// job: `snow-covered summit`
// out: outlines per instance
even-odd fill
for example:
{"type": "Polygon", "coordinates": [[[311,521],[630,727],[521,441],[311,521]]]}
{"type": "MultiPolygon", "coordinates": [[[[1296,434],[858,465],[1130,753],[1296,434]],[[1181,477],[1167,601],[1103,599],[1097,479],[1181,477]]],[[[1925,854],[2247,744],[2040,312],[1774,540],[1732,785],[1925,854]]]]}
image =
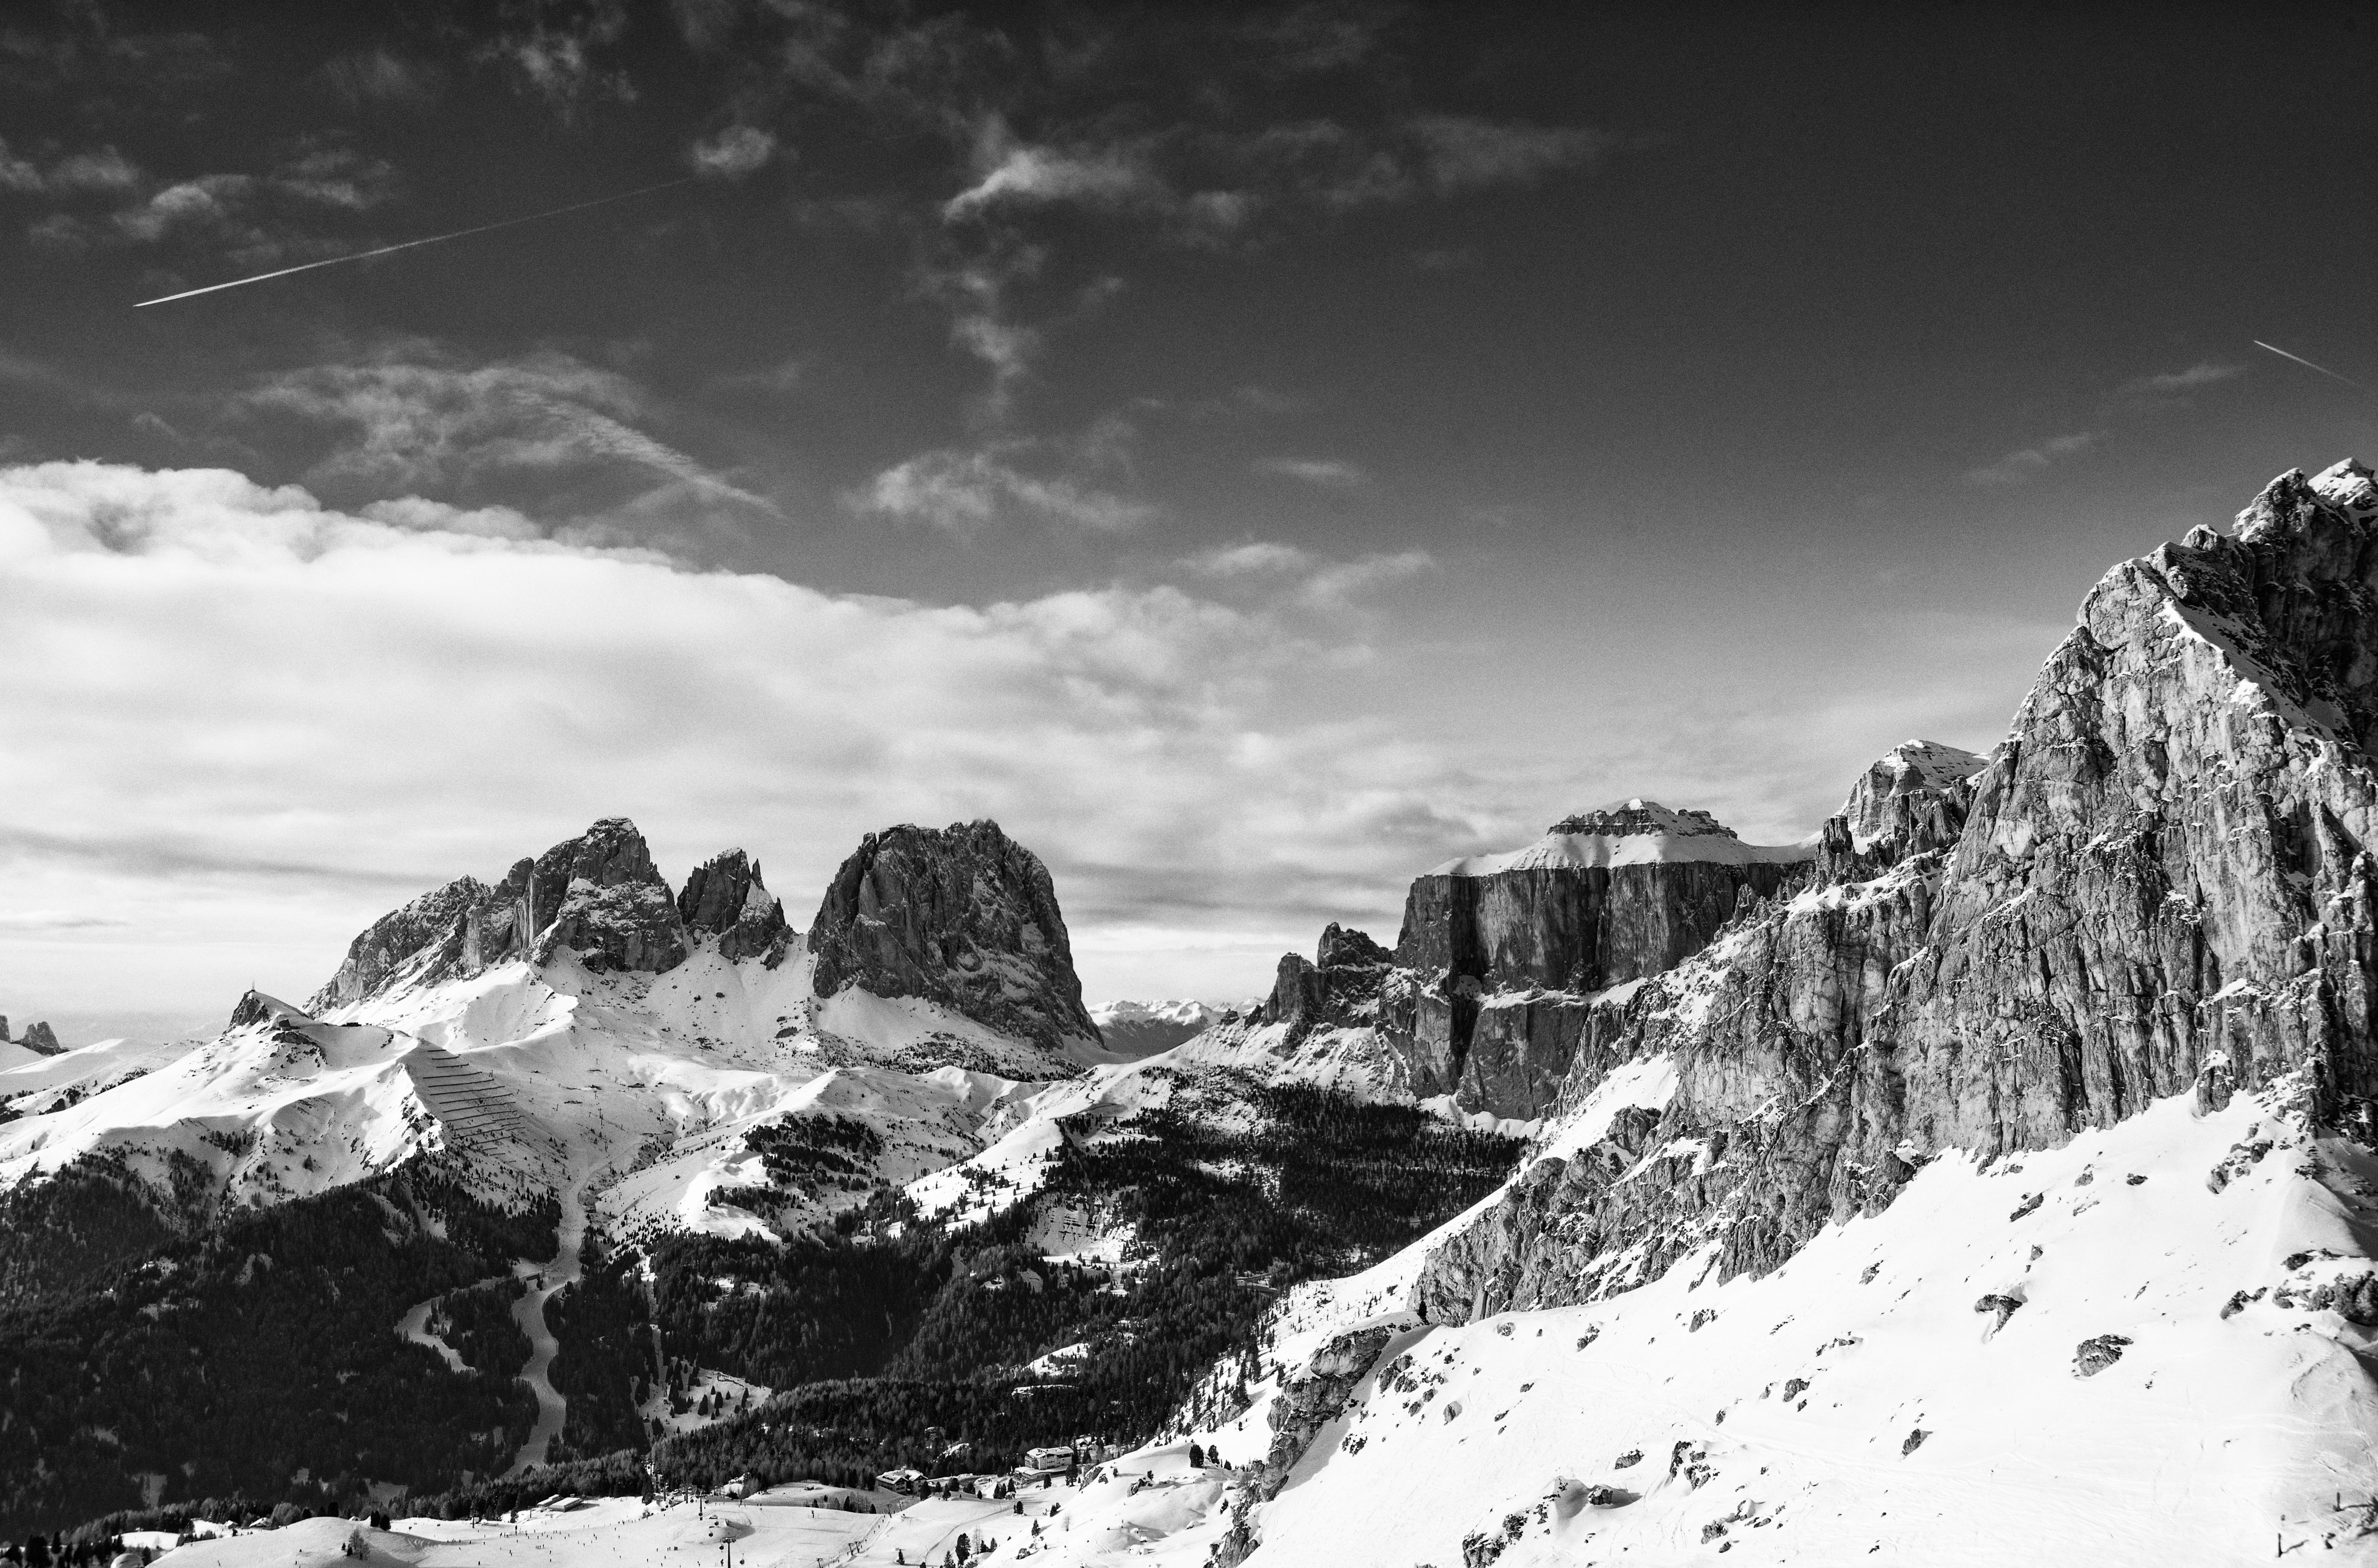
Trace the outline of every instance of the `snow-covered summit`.
{"type": "Polygon", "coordinates": [[[1201,1000],[1175,999],[1148,1002],[1117,999],[1091,1009],[1090,1015],[1104,1038],[1108,1050],[1131,1059],[1165,1050],[1194,1037],[1219,1021],[1229,1010],[1201,1000]]]}
{"type": "Polygon", "coordinates": [[[1672,808],[1637,796],[1564,819],[1534,844],[1515,851],[1459,858],[1432,868],[1430,876],[1481,877],[1516,870],[1602,868],[1663,863],[1786,864],[1812,858],[1811,844],[1763,845],[1747,844],[1706,810],[1672,808]]]}
{"type": "Polygon", "coordinates": [[[1913,789],[1940,789],[1970,780],[1988,765],[1985,757],[1940,743],[1915,737],[1890,749],[1868,772],[1868,777],[1887,776],[1893,793],[1905,793],[1913,789]]]}
{"type": "Polygon", "coordinates": [[[2378,483],[2369,466],[2355,459],[2347,459],[2339,461],[2314,477],[2311,483],[2312,490],[2330,504],[2353,512],[2360,520],[2378,511],[2378,483]]]}

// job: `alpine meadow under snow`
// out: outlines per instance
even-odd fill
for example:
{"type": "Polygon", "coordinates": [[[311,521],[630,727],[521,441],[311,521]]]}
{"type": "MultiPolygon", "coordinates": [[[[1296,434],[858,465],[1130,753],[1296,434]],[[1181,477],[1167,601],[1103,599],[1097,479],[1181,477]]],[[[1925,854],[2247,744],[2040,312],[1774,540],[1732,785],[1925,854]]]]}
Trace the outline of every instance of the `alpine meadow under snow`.
{"type": "Polygon", "coordinates": [[[1707,814],[1635,797],[1562,820],[1536,844],[1418,873],[1393,947],[1334,924],[1243,1011],[1178,1002],[1086,1007],[1050,870],[990,821],[868,834],[800,926],[740,850],[670,881],[624,819],[424,893],[361,932],[312,999],[246,995],[210,1040],[23,1053],[0,1071],[0,1351],[12,1370],[6,1526],[171,1543],[174,1562],[645,1562],[731,1542],[754,1563],[941,1562],[1110,1564],[1918,1562],[2378,1562],[2378,1155],[2375,1151],[2378,804],[2378,485],[2353,463],[2274,480],[2225,534],[2205,527],[2108,573],[1988,756],[1915,739],[1875,762],[1802,844],[1751,846],[1707,814]]]}

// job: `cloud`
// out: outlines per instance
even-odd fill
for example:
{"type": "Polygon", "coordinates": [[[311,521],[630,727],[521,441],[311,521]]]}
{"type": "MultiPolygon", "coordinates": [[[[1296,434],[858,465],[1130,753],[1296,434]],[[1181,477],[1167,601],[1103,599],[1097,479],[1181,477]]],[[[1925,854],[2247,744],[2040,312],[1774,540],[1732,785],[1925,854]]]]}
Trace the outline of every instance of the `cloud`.
{"type": "Polygon", "coordinates": [[[1303,585],[1300,597],[1313,607],[1345,607],[1384,587],[1436,570],[1436,561],[1425,551],[1413,550],[1397,553],[1370,555],[1350,562],[1327,564],[1315,570],[1303,585]]]}
{"type": "Polygon", "coordinates": [[[2012,485],[2029,480],[2058,461],[2085,452],[2098,444],[2100,437],[2096,433],[2080,432],[2053,437],[2029,448],[2011,452],[1995,462],[1967,471],[1964,477],[1970,484],[1988,486],[2012,485]]]}
{"type": "Polygon", "coordinates": [[[1231,952],[1289,932],[1302,947],[1324,913],[1366,908],[1452,842],[1519,829],[1460,768],[1461,747],[1418,747],[1391,723],[1343,712],[1309,723],[1291,712],[1315,671],[1365,659],[1359,628],[1287,596],[1240,608],[1165,583],[1087,587],[978,606],[823,592],[774,577],[679,569],[656,559],[482,528],[466,513],[395,497],[368,517],[222,470],[153,471],[81,461],[0,469],[0,595],[10,606],[11,678],[0,686],[0,732],[17,736],[0,821],[0,885],[13,912],[103,910],[131,924],[89,933],[114,960],[71,973],[29,931],[0,936],[0,972],[51,1007],[224,1006],[246,984],[301,995],[327,976],[354,929],[412,892],[464,872],[486,876],[608,813],[635,816],[672,876],[729,843],[761,854],[779,892],[799,909],[868,830],[992,816],[1049,860],[1076,934],[1192,928],[1231,952]]]}
{"type": "Polygon", "coordinates": [[[31,931],[84,929],[125,927],[131,923],[124,917],[70,911],[37,909],[18,912],[0,910],[0,930],[31,931]]]}
{"type": "Polygon", "coordinates": [[[5,139],[0,139],[0,192],[60,195],[122,192],[143,182],[139,170],[111,145],[56,158],[44,169],[12,152],[5,139]]]}
{"type": "Polygon", "coordinates": [[[994,121],[986,132],[978,155],[978,182],[945,203],[943,216],[957,219],[996,205],[1071,202],[1081,205],[1109,207],[1160,197],[1161,186],[1130,149],[1120,147],[1070,150],[1013,144],[1007,138],[1003,125],[994,121]]]}
{"type": "Polygon", "coordinates": [[[1363,488],[1369,483],[1369,475],[1357,465],[1339,460],[1312,460],[1272,458],[1258,461],[1255,466],[1256,472],[1294,480],[1321,489],[1342,493],[1363,488]]]}
{"type": "Polygon", "coordinates": [[[2118,396],[2132,398],[2169,398],[2178,397],[2232,378],[2244,373],[2244,365],[2203,361],[2179,371],[2144,376],[2124,383],[2118,390],[2118,396]]]}
{"type": "Polygon", "coordinates": [[[513,479],[549,486],[574,479],[599,485],[608,505],[663,485],[698,502],[781,517],[775,503],[740,486],[642,427],[659,416],[642,389],[627,377],[552,351],[491,363],[462,363],[431,345],[401,344],[356,360],[329,363],[269,376],[228,400],[234,420],[281,419],[312,428],[330,443],[312,463],[314,479],[382,490],[434,488],[472,492],[513,479]]]}
{"type": "Polygon", "coordinates": [[[1467,116],[1426,115],[1412,120],[1411,129],[1423,150],[1427,177],[1436,190],[1447,195],[1499,187],[1529,186],[1555,173],[1590,166],[1611,143],[1606,134],[1584,127],[1555,127],[1492,122],[1467,116]]]}
{"type": "Polygon", "coordinates": [[[530,0],[520,9],[526,18],[507,27],[483,52],[510,67],[521,88],[540,98],[562,119],[573,119],[583,105],[595,101],[632,102],[638,94],[625,69],[602,67],[595,60],[598,53],[618,42],[627,29],[628,14],[624,0],[530,0]]]}
{"type": "Polygon", "coordinates": [[[220,173],[175,183],[156,190],[145,199],[114,214],[111,221],[116,233],[130,241],[152,244],[186,229],[216,233],[234,231],[234,218],[258,183],[249,175],[220,173]]]}
{"type": "Polygon", "coordinates": [[[271,190],[303,203],[359,212],[379,206],[396,196],[398,181],[394,167],[384,160],[369,158],[342,147],[318,147],[278,167],[266,183],[271,190]]]}
{"type": "Polygon", "coordinates": [[[919,454],[883,472],[847,501],[859,513],[934,527],[960,538],[973,538],[996,524],[1034,522],[1101,534],[1133,530],[1153,516],[1155,509],[1067,475],[1039,476],[1015,465],[1040,449],[1040,443],[1007,442],[973,449],[947,449],[919,454]]]}
{"type": "Polygon", "coordinates": [[[1308,610],[1339,612],[1353,608],[1379,590],[1435,570],[1437,562],[1424,551],[1371,554],[1348,561],[1326,560],[1301,547],[1273,541],[1248,541],[1208,550],[1180,563],[1187,571],[1223,584],[1248,585],[1280,594],[1308,610]]]}
{"type": "Polygon", "coordinates": [[[695,142],[690,150],[689,159],[697,174],[736,182],[758,172],[771,161],[777,150],[776,137],[765,129],[747,125],[734,125],[711,137],[695,142]]]}
{"type": "Polygon", "coordinates": [[[1203,576],[1231,578],[1307,571],[1314,564],[1314,557],[1303,548],[1271,541],[1252,541],[1215,548],[1184,563],[1190,569],[1203,576]]]}
{"type": "Polygon", "coordinates": [[[436,66],[400,55],[382,47],[334,57],[321,67],[322,79],[352,106],[374,102],[423,109],[435,102],[442,90],[443,74],[436,66]]]}

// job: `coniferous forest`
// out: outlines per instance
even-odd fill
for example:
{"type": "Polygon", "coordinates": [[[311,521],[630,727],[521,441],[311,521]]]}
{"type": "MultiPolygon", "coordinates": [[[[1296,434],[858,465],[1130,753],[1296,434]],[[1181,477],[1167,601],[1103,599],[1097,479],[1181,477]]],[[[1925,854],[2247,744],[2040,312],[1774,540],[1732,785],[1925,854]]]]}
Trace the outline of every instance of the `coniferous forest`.
{"type": "MultiPolygon", "coordinates": [[[[416,1509],[450,1514],[512,1509],[558,1490],[611,1492],[754,1476],[859,1483],[889,1467],[978,1472],[1013,1466],[1027,1447],[1088,1433],[1128,1442],[1152,1434],[1206,1370],[1232,1351],[1255,1367],[1264,1311],[1296,1281],[1352,1272],[1408,1243],[1495,1188],[1519,1156],[1518,1142],[1324,1090],[1247,1083],[1225,1106],[1143,1111],[1125,1126],[1063,1142],[1035,1194],[972,1225],[926,1219],[888,1189],[820,1230],[780,1244],[680,1233],[611,1250],[591,1238],[584,1276],[546,1308],[560,1349],[551,1374],[570,1410],[551,1466],[497,1481],[534,1418],[534,1398],[513,1378],[528,1348],[510,1317],[510,1259],[550,1255],[557,1211],[489,1209],[431,1171],[412,1171],[196,1227],[147,1202],[129,1175],[96,1167],[6,1199],[0,1236],[66,1239],[47,1249],[0,1241],[0,1365],[19,1418],[0,1434],[0,1536],[83,1523],[90,1535],[222,1509],[360,1511],[370,1480],[405,1484],[416,1509]],[[683,1436],[655,1432],[638,1406],[656,1391],[681,1394],[693,1368],[725,1371],[777,1393],[683,1436]],[[1051,1263],[1032,1243],[1046,1213],[1060,1206],[1130,1236],[1118,1261],[1051,1263]],[[404,1310],[432,1296],[436,1321],[470,1369],[460,1374],[394,1331],[404,1310]],[[75,1244],[104,1234],[146,1246],[75,1244]]],[[[788,1184],[808,1180],[834,1143],[796,1132],[766,1139],[788,1184]]]]}

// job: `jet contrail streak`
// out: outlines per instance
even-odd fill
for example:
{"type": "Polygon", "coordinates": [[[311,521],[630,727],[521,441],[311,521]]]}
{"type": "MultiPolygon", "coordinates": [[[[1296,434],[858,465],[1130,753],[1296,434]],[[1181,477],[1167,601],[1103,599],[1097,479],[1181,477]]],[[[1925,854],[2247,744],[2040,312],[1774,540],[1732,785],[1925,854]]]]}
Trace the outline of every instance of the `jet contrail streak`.
{"type": "Polygon", "coordinates": [[[284,269],[135,303],[138,308],[190,298],[320,268],[390,254],[398,251],[513,226],[583,209],[690,183],[691,175],[545,211],[284,269]]]}
{"type": "Polygon", "coordinates": [[[2255,345],[2312,369],[2318,373],[2365,391],[2370,389],[2362,384],[2340,374],[2319,365],[2302,357],[2259,340],[2254,340],[2255,345]]]}

